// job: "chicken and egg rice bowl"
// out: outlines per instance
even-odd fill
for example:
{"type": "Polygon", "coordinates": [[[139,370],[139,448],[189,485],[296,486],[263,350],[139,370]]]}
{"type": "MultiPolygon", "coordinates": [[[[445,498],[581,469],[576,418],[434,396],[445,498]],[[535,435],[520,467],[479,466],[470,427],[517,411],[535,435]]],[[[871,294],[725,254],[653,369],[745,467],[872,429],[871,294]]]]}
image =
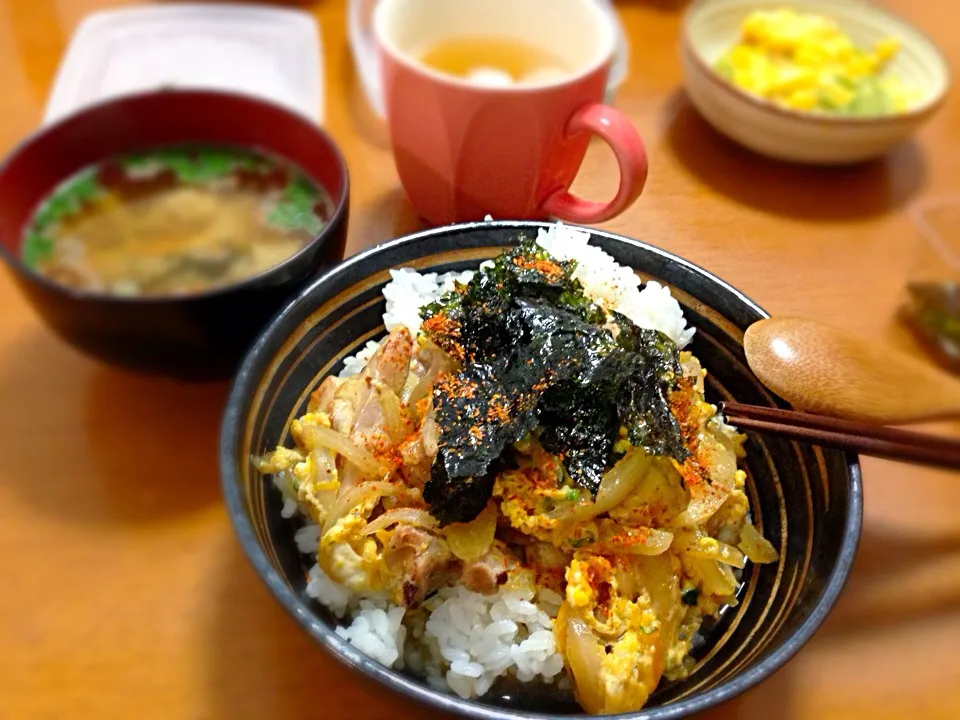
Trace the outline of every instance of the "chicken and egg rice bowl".
{"type": "Polygon", "coordinates": [[[337,634],[380,663],[421,677],[433,687],[467,698],[483,697],[500,682],[533,682],[559,695],[572,693],[587,713],[604,714],[640,710],[660,681],[685,677],[702,623],[736,602],[740,573],[746,562],[773,562],[777,554],[751,523],[743,470],[736,469],[744,439],[704,400],[704,371],[686,347],[694,333],[668,288],[640,279],[589,242],[589,233],[557,224],[469,273],[438,275],[399,269],[385,288],[387,337],[347,360],[339,376],[328,376],[312,394],[306,412],[290,426],[294,447],[280,447],[257,461],[284,496],[283,515],[298,518],[297,547],[313,559],[306,590],[340,619],[337,634]]]}

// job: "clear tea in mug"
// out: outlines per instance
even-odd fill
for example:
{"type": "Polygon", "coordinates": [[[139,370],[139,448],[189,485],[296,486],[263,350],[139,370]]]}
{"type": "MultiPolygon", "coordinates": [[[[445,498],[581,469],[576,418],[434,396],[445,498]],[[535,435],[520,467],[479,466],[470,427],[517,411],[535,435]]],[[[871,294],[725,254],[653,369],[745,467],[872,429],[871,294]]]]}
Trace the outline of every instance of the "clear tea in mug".
{"type": "Polygon", "coordinates": [[[561,58],[542,48],[519,39],[507,37],[456,37],[446,39],[424,50],[419,56],[419,60],[426,66],[436,71],[464,79],[492,84],[506,84],[547,81],[561,77],[569,71],[561,58]]]}

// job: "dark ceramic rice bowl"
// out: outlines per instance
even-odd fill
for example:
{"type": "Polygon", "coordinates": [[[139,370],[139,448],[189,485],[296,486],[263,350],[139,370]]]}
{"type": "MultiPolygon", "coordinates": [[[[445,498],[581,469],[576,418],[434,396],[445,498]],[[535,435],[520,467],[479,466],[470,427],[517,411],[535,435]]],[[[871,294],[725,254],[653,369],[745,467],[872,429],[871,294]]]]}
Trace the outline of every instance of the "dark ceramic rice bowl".
{"type": "MultiPolygon", "coordinates": [[[[499,720],[579,714],[578,706],[520,707],[490,698],[474,702],[434,691],[419,681],[376,663],[335,635],[332,616],[305,594],[306,567],[294,541],[295,524],[280,517],[281,495],[255,472],[249,457],[289,442],[290,421],[304,412],[309,392],[329,373],[339,371],[343,359],[384,334],[382,288],[390,279],[388,270],[403,267],[442,272],[471,269],[514,242],[521,231],[533,236],[546,223],[507,221],[458,225],[430,230],[386,243],[353,257],[315,282],[278,316],[252,347],[234,381],[222,425],[220,460],[223,489],[231,518],[247,556],[278,600],[319,644],[341,661],[389,687],[442,710],[476,718],[499,720]]],[[[849,573],[859,539],[863,493],[857,456],[774,438],[750,435],[746,447],[747,489],[756,523],[781,554],[777,564],[745,568],[739,606],[729,610],[709,633],[695,670],[685,681],[662,685],[636,718],[676,718],[702,711],[739,694],[777,671],[812,637],[835,603],[849,573]]],[[[742,350],[743,330],[767,314],[742,294],[693,264],[647,244],[592,229],[592,241],[643,277],[667,284],[683,307],[688,323],[698,329],[690,348],[707,370],[707,399],[713,402],[728,399],[763,405],[786,406],[761,385],[747,367],[742,350]]]]}

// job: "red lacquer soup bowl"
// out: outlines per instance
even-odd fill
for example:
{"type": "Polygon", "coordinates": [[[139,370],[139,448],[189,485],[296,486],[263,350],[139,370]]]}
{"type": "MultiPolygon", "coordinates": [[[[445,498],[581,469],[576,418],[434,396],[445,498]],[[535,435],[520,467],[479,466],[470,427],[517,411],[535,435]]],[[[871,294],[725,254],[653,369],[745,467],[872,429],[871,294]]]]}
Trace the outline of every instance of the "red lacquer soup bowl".
{"type": "Polygon", "coordinates": [[[49,329],[78,350],[107,362],[136,370],[189,379],[223,378],[232,374],[248,346],[271,317],[321,270],[342,260],[347,227],[349,183],[346,165],[333,140],[313,122],[283,107],[241,95],[207,91],[162,90],[118,98],[89,107],[27,137],[0,165],[0,253],[16,284],[49,329]],[[216,289],[186,295],[128,297],[85,291],[59,284],[30,269],[21,258],[24,229],[39,204],[64,180],[86,167],[117,156],[188,143],[224,145],[249,149],[293,163],[325,191],[329,199],[324,228],[290,258],[248,279],[216,289]]]}

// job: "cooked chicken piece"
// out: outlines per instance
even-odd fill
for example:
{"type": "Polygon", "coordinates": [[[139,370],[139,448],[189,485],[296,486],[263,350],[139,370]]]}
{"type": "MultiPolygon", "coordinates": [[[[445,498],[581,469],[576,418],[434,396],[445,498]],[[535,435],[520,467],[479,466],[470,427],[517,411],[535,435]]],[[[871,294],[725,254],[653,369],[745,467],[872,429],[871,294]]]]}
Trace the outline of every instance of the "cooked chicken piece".
{"type": "Polygon", "coordinates": [[[502,556],[495,555],[491,553],[477,560],[465,563],[462,570],[461,579],[464,586],[470,590],[485,595],[493,595],[499,587],[507,582],[508,578],[505,560],[502,556]]]}
{"type": "Polygon", "coordinates": [[[460,579],[464,586],[474,592],[486,595],[492,595],[503,585],[508,582],[510,571],[520,567],[520,563],[504,543],[495,541],[489,552],[476,560],[465,562],[462,567],[460,579]]]}
{"type": "MultiPolygon", "coordinates": [[[[356,415],[352,430],[352,436],[365,435],[381,431],[387,435],[386,441],[390,444],[395,444],[408,436],[414,427],[395,392],[389,387],[378,381],[370,381],[372,385],[356,415]]],[[[375,448],[371,447],[370,451],[375,452],[375,448]]]]}
{"type": "Polygon", "coordinates": [[[403,389],[407,376],[414,345],[412,337],[406,328],[400,328],[392,331],[381,343],[377,350],[368,362],[363,374],[374,381],[382,383],[398,394],[403,389]]]}
{"type": "Polygon", "coordinates": [[[459,562],[453,557],[444,541],[419,528],[401,524],[393,533],[383,551],[383,559],[394,581],[389,585],[393,602],[404,607],[418,607],[426,596],[456,577],[459,570],[459,562]]]}
{"type": "MultiPolygon", "coordinates": [[[[342,380],[327,379],[311,396],[311,403],[328,409],[332,428],[379,460],[385,470],[400,466],[403,478],[411,488],[421,489],[429,478],[433,460],[437,453],[438,434],[429,397],[430,387],[441,370],[450,366],[451,361],[440,349],[430,343],[416,347],[408,330],[400,329],[391,332],[382,342],[361,373],[342,380]],[[428,379],[420,409],[427,417],[418,433],[410,408],[402,398],[409,395],[408,388],[421,386],[428,379]]],[[[339,492],[341,497],[369,474],[356,463],[344,462],[342,455],[337,462],[339,474],[339,492]]],[[[450,554],[443,542],[443,552],[450,554]]]]}
{"type": "Polygon", "coordinates": [[[362,375],[357,375],[348,378],[338,386],[335,392],[330,414],[333,428],[342,434],[349,436],[353,429],[358,413],[371,391],[371,381],[362,375]]]}
{"type": "Polygon", "coordinates": [[[343,380],[333,375],[326,377],[317,389],[312,392],[308,404],[308,412],[322,412],[328,414],[332,411],[335,395],[343,380]]]}
{"type": "Polygon", "coordinates": [[[408,437],[398,448],[406,481],[412,487],[422,488],[430,477],[431,468],[438,451],[438,430],[434,417],[434,413],[431,405],[419,431],[408,437]]]}
{"type": "Polygon", "coordinates": [[[368,434],[378,430],[385,429],[384,414],[380,394],[375,387],[371,387],[357,413],[352,433],[355,439],[359,435],[368,434]]]}
{"type": "MultiPolygon", "coordinates": [[[[404,328],[390,333],[368,362],[363,372],[339,383],[333,392],[330,415],[333,429],[344,435],[390,467],[395,447],[412,429],[397,394],[405,381],[413,349],[413,342],[409,332],[404,328]]],[[[351,463],[339,462],[341,495],[352,487],[363,477],[363,471],[351,463]]]]}
{"type": "Polygon", "coordinates": [[[418,433],[410,437],[399,446],[399,452],[402,463],[402,472],[407,485],[421,489],[430,477],[433,457],[429,456],[425,452],[421,434],[418,433]]]}
{"type": "Polygon", "coordinates": [[[431,407],[424,420],[421,429],[421,435],[424,452],[427,457],[432,461],[436,456],[438,452],[439,430],[434,418],[434,413],[431,407]]]}
{"type": "Polygon", "coordinates": [[[399,432],[397,426],[400,412],[397,394],[402,387],[410,361],[412,349],[412,341],[409,333],[405,328],[392,332],[381,344],[369,361],[362,374],[348,378],[336,392],[332,422],[335,430],[349,436],[359,433],[367,433],[376,428],[387,429],[395,433],[399,432]],[[390,417],[385,418],[385,409],[390,417]]]}

